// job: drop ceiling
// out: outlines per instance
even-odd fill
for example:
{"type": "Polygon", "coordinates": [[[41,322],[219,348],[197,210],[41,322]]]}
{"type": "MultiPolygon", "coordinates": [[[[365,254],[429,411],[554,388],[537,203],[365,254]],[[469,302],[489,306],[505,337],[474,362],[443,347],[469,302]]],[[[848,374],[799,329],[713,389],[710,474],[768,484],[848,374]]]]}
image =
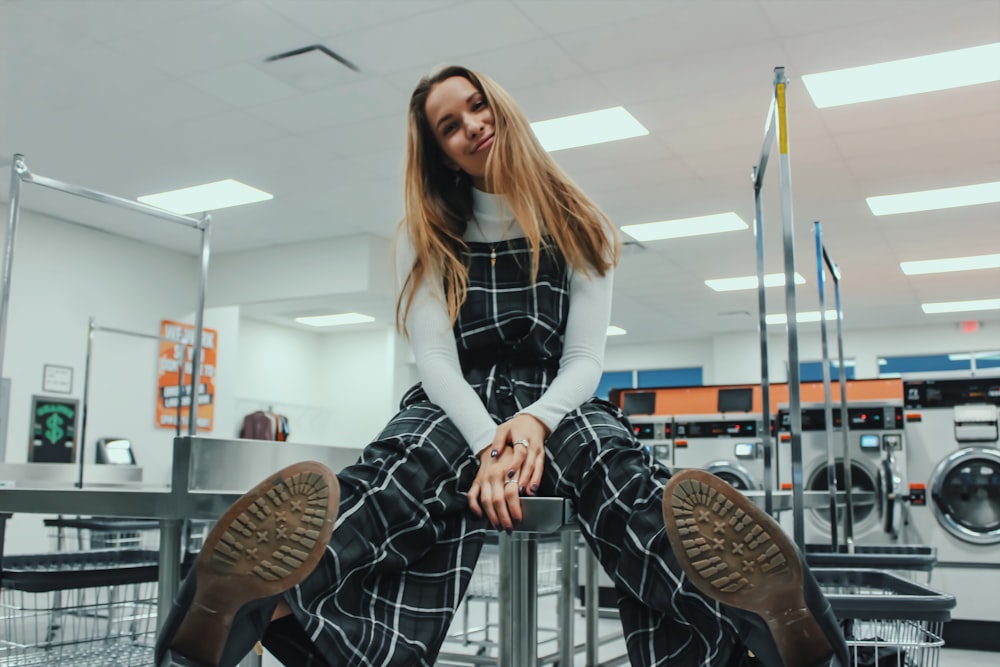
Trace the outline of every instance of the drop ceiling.
{"type": "MultiPolygon", "coordinates": [[[[603,1],[271,1],[147,0],[143,2],[0,0],[0,167],[22,152],[34,172],[128,198],[226,178],[238,179],[275,195],[272,201],[219,211],[213,215],[212,255],[361,234],[390,238],[402,213],[401,175],[407,99],[415,81],[439,63],[455,62],[485,71],[512,93],[532,121],[623,105],[651,131],[646,137],[556,152],[554,157],[620,225],[733,211],[752,224],[754,209],[751,169],[759,162],[776,66],[789,77],[788,112],[796,268],[808,281],[798,288],[799,310],[816,309],[818,300],[812,223],[821,221],[826,248],[843,273],[844,332],[888,326],[916,327],[971,319],[1000,324],[1000,311],[929,316],[920,311],[921,302],[994,298],[1000,294],[1000,270],[907,277],[898,262],[1000,252],[1000,204],[881,217],[871,215],[864,197],[1000,180],[1000,83],[819,110],[813,105],[800,79],[801,75],[1000,41],[1000,2],[992,1],[603,1]],[[356,67],[356,72],[318,49],[268,63],[268,57],[312,45],[323,46],[356,67]]],[[[617,273],[613,323],[630,332],[611,344],[694,339],[757,329],[757,292],[713,293],[703,280],[754,274],[755,237],[748,231],[651,242],[628,250],[617,273]]],[[[32,191],[23,207],[191,253],[189,236],[159,225],[135,225],[97,207],[32,191]]],[[[777,161],[771,160],[763,185],[766,271],[783,271],[777,161]]],[[[246,304],[249,312],[275,320],[290,304],[246,304]]],[[[784,312],[783,290],[768,289],[769,312],[784,312]]],[[[371,294],[374,309],[389,313],[384,294],[371,294]]]]}

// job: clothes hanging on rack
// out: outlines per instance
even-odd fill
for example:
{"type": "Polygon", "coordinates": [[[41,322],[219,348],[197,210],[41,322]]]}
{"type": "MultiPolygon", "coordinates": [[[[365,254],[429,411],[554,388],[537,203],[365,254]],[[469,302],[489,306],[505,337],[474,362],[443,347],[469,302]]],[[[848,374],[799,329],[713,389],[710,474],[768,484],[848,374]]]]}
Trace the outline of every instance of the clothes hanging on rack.
{"type": "Polygon", "coordinates": [[[244,417],[239,436],[240,438],[279,441],[287,441],[290,432],[289,419],[283,415],[277,414],[272,411],[258,410],[244,417]]]}

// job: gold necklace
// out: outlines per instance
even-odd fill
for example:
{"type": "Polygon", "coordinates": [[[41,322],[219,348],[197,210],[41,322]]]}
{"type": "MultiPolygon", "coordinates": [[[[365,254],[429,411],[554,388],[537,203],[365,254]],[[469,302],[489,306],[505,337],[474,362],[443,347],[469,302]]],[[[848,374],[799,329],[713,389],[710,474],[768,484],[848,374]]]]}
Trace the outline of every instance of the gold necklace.
{"type": "MultiPolygon", "coordinates": [[[[495,267],[496,263],[496,248],[499,243],[504,241],[512,229],[516,219],[512,219],[508,224],[502,235],[501,241],[494,242],[486,241],[490,246],[490,255],[491,267],[495,267]]],[[[485,242],[487,237],[476,217],[473,215],[472,220],[476,226],[485,242]]]]}

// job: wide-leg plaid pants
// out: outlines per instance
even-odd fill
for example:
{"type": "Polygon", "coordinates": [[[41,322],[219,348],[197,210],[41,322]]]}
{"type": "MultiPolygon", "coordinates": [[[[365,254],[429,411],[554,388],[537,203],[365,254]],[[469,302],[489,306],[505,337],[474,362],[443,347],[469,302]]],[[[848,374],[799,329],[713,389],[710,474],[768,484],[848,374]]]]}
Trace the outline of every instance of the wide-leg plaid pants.
{"type": "MultiPolygon", "coordinates": [[[[316,571],[287,597],[308,638],[295,665],[325,664],[336,667],[433,665],[476,563],[487,526],[468,511],[465,493],[479,465],[450,421],[418,391],[411,392],[404,407],[356,464],[339,474],[342,492],[341,511],[331,543],[316,571]]],[[[616,407],[595,399],[567,416],[547,441],[547,462],[539,495],[571,498],[576,508],[583,536],[615,583],[627,648],[633,665],[725,665],[739,649],[737,627],[717,605],[686,584],[666,541],[662,518],[662,489],[669,475],[634,438],[616,407]]]]}

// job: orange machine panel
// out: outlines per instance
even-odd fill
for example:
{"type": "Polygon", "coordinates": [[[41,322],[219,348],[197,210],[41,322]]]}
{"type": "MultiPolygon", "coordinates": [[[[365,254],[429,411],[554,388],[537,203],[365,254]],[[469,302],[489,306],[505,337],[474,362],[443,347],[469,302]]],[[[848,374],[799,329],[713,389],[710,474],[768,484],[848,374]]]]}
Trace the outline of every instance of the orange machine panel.
{"type": "MultiPolygon", "coordinates": [[[[762,390],[760,385],[725,385],[632,389],[624,389],[613,392],[611,398],[617,404],[621,406],[624,394],[635,392],[652,392],[656,393],[655,414],[671,415],[678,414],[706,414],[718,412],[718,389],[739,388],[752,388],[753,412],[760,413],[762,409],[762,390]]],[[[899,400],[903,398],[903,386],[901,379],[846,380],[846,395],[849,402],[872,400],[899,400]]],[[[822,382],[800,383],[800,402],[805,403],[822,403],[824,399],[824,387],[822,382]]],[[[770,384],[770,412],[775,415],[778,404],[790,402],[788,383],[770,384]]],[[[831,400],[838,404],[840,397],[839,382],[833,381],[831,385],[831,400]]]]}

